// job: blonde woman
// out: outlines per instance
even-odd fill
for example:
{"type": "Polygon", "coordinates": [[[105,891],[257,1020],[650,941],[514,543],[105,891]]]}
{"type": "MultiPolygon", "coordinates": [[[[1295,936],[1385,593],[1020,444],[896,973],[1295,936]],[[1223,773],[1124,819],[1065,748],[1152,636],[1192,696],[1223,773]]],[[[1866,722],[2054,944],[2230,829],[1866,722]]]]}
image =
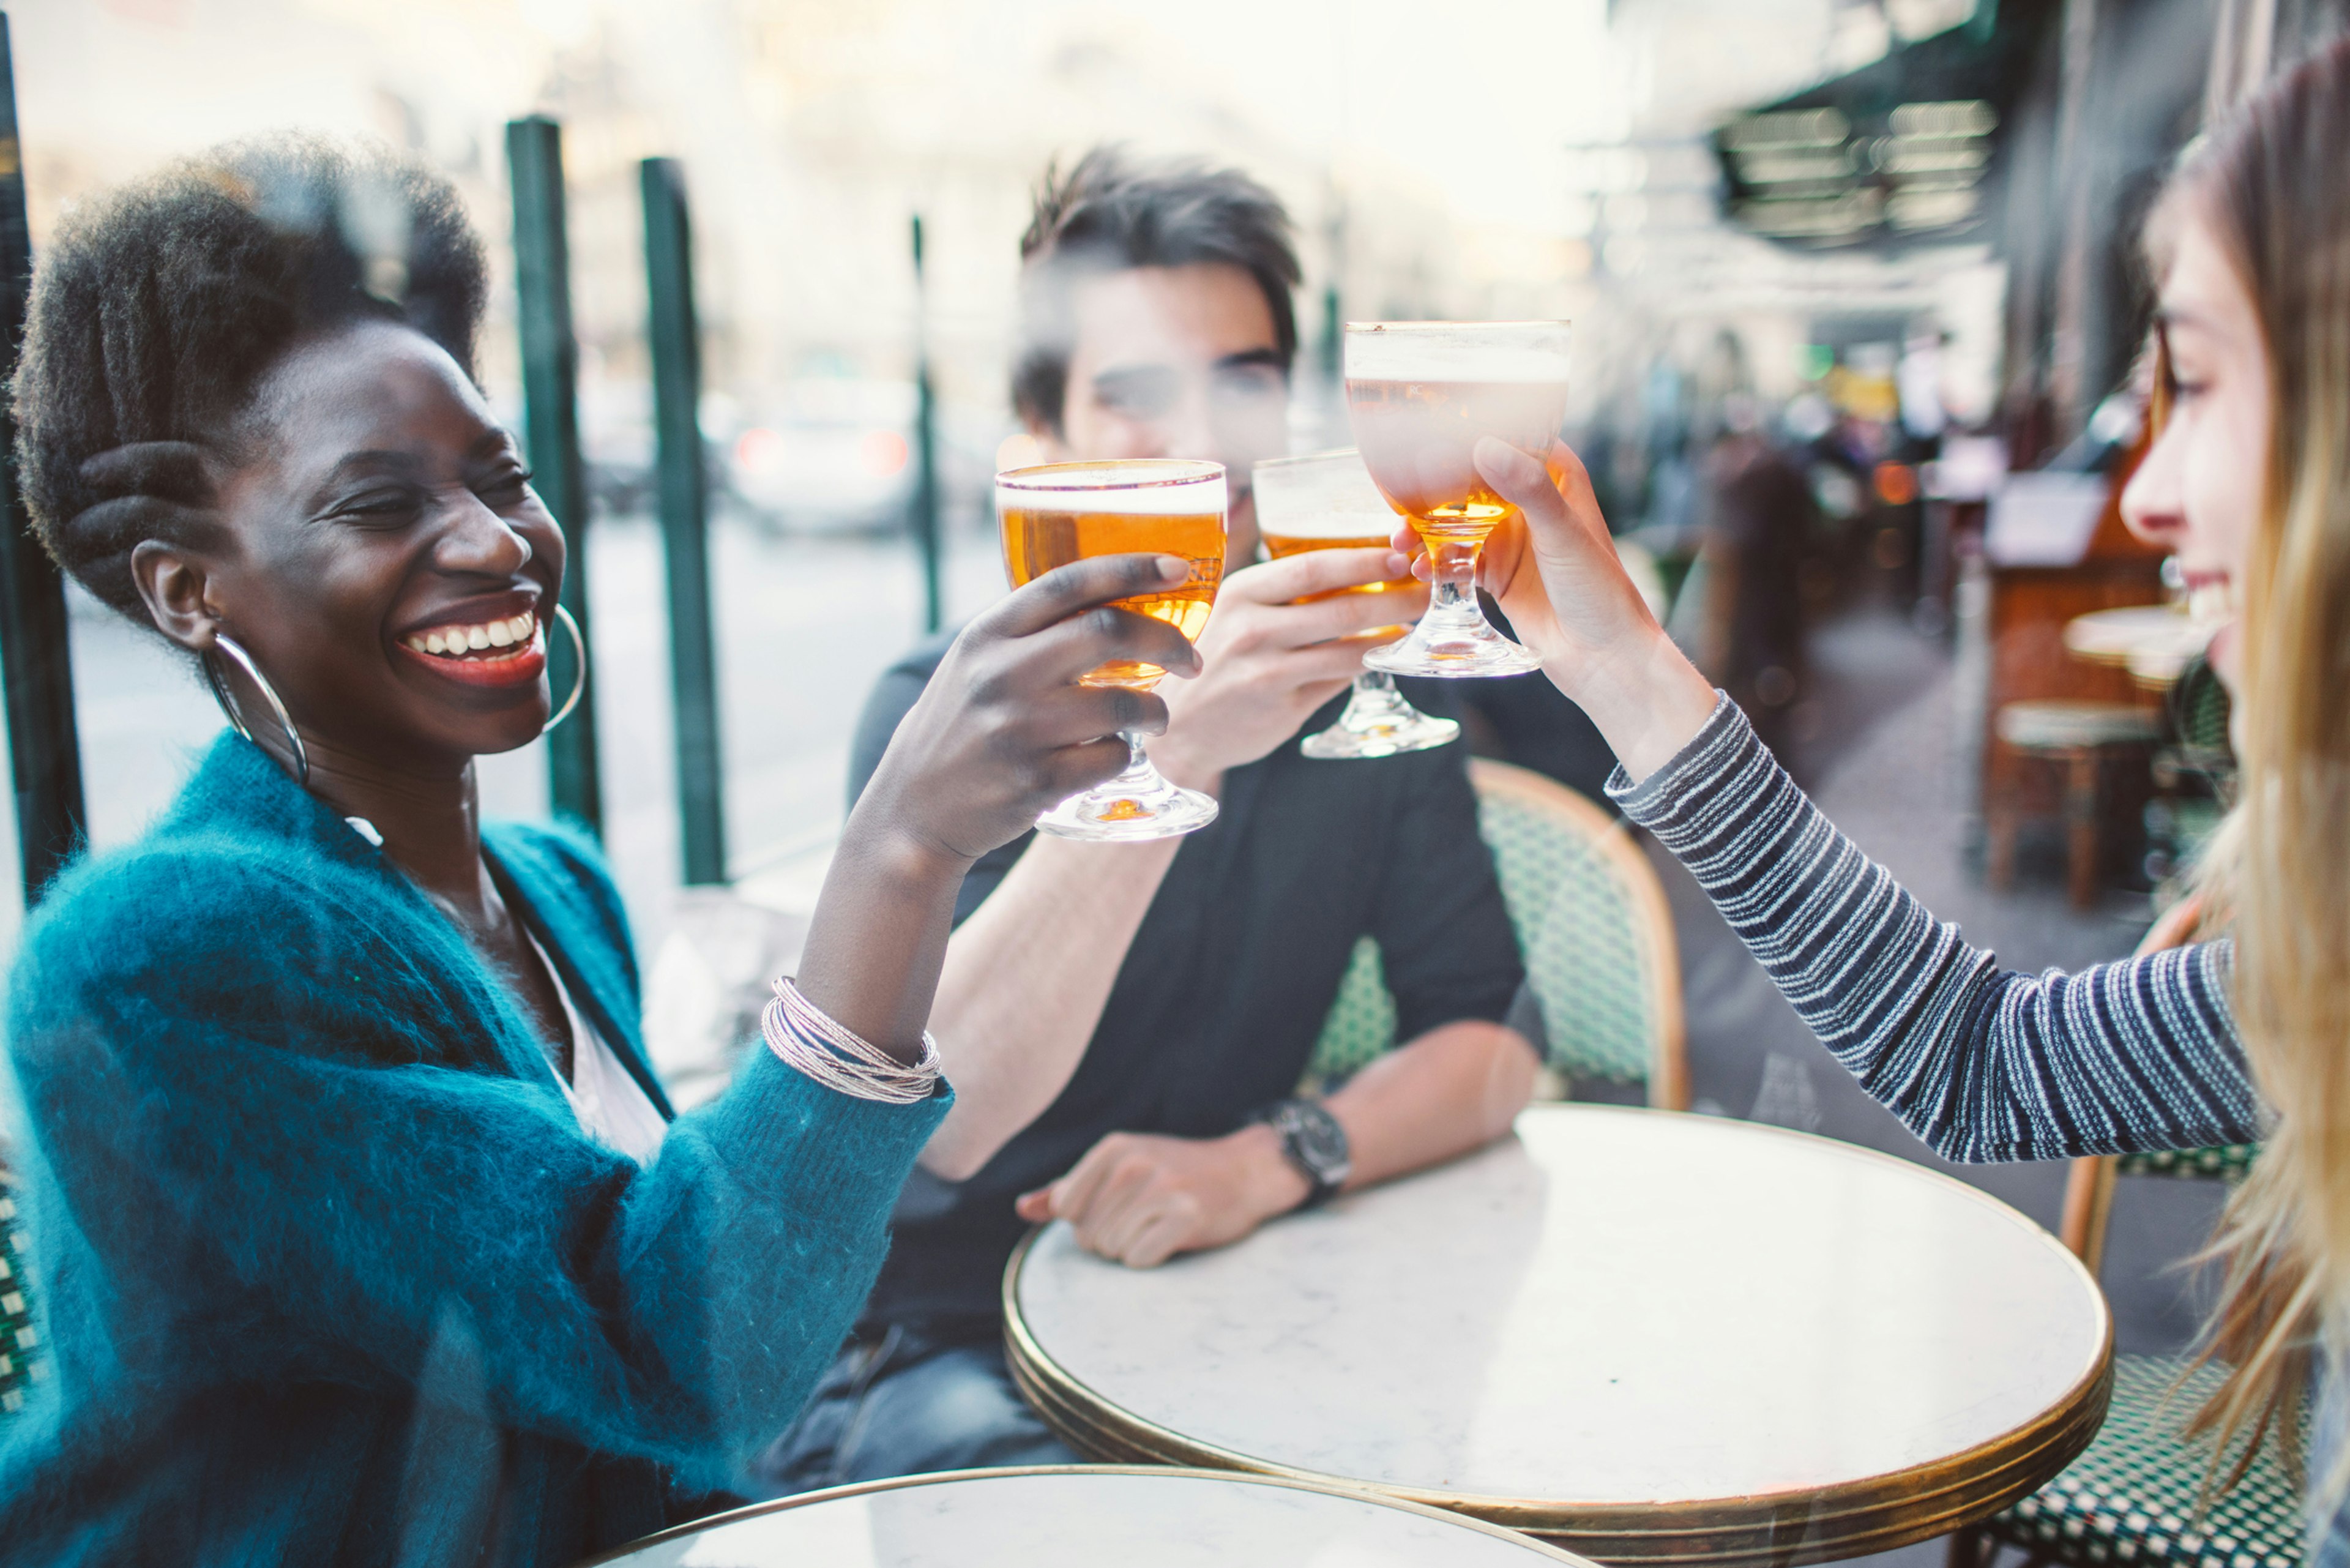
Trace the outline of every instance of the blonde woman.
{"type": "MultiPolygon", "coordinates": [[[[1983,1162],[2269,1140],[2224,1233],[2233,1269],[2216,1337],[2235,1368],[2206,1418],[2227,1431],[2264,1429],[2301,1387],[2314,1328],[2337,1346],[2350,1325],[2350,51],[2347,40],[2293,70],[2195,151],[2174,178],[2150,225],[2162,369],[2158,436],[2123,500],[2131,527],[2175,552],[2192,586],[2226,593],[2241,612],[2212,644],[2212,662],[2237,698],[2246,799],[2228,836],[2236,936],[2068,974],[2003,972],[1846,841],[1778,767],[1742,717],[1665,639],[1620,568],[1581,465],[1562,447],[1539,459],[1490,441],[1476,454],[1490,482],[1523,509],[1528,526],[1486,556],[1487,582],[1555,683],[1595,719],[1622,763],[1610,794],[1686,863],[1806,1020],[1868,1090],[1946,1157],[1983,1162]]],[[[2318,1563],[2350,1561],[2350,1511],[2334,1513],[2343,1478],[2330,1461],[2315,1465],[2318,1563]]],[[[2327,1402],[2320,1451],[2341,1452],[2339,1404],[2327,1402]]]]}

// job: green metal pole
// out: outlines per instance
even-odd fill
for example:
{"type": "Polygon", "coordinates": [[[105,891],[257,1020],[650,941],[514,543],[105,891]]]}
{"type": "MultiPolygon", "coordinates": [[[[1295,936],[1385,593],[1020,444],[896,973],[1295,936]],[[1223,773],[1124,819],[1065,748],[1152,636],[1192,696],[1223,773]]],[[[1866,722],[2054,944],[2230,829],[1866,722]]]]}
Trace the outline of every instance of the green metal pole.
{"type": "Polygon", "coordinates": [[[1342,381],[1343,356],[1343,324],[1339,289],[1334,282],[1324,288],[1321,342],[1319,346],[1320,368],[1326,381],[1334,386],[1342,381]]]}
{"type": "Polygon", "coordinates": [[[918,213],[911,218],[911,244],[916,291],[916,380],[917,400],[915,435],[916,486],[912,501],[911,525],[922,559],[925,590],[925,631],[936,632],[943,623],[941,525],[935,445],[935,402],[927,343],[926,291],[922,218],[918,213]]]}
{"type": "MultiPolygon", "coordinates": [[[[566,531],[568,547],[560,602],[573,614],[584,639],[590,638],[586,545],[589,508],[577,407],[577,347],[571,315],[559,125],[535,116],[507,122],[507,149],[512,191],[525,400],[525,438],[539,495],[566,531]]],[[[573,716],[548,735],[550,800],[554,815],[600,836],[602,816],[591,670],[588,687],[573,716]]],[[[551,626],[547,633],[550,688],[558,704],[580,674],[569,639],[551,626]]]]}
{"type": "Polygon", "coordinates": [[[719,885],[726,881],[720,737],[707,545],[708,480],[698,410],[702,381],[689,216],[681,170],[673,159],[644,160],[639,168],[645,220],[657,452],[658,495],[664,544],[669,603],[676,754],[684,880],[687,885],[719,885]]]}
{"type": "MultiPolygon", "coordinates": [[[[5,685],[5,703],[24,898],[29,907],[85,839],[86,815],[71,677],[68,618],[62,575],[34,536],[15,470],[16,430],[10,402],[0,397],[0,685],[5,685]]],[[[13,57],[6,16],[0,13],[0,386],[12,371],[25,325],[31,265],[23,167],[13,84],[13,57]]]]}

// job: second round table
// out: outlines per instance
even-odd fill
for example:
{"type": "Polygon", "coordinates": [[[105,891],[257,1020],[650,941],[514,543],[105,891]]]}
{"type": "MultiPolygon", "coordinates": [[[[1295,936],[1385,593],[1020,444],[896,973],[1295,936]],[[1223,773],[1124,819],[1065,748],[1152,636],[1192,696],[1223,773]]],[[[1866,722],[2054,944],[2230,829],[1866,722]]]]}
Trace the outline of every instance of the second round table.
{"type": "Polygon", "coordinates": [[[799,1495],[679,1526],[594,1560],[582,1568],[1596,1568],[1594,1564],[1515,1533],[1450,1514],[1353,1490],[1265,1478],[1158,1469],[1042,1467],[917,1475],[799,1495]]]}

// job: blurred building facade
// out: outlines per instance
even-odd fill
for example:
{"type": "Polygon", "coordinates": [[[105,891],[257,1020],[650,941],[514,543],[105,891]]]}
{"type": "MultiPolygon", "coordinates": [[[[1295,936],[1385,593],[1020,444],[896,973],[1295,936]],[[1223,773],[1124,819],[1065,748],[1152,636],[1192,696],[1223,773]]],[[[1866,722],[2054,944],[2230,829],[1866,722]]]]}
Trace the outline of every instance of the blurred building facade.
{"type": "MultiPolygon", "coordinates": [[[[926,219],[928,337],[941,398],[949,521],[964,528],[963,612],[996,581],[974,530],[1011,419],[1004,385],[1019,238],[1041,170],[1102,140],[1241,164],[1279,192],[1298,220],[1305,275],[1296,446],[1342,443],[1333,331],[1346,317],[1571,317],[1577,330],[1573,426],[1619,530],[1644,529],[1675,585],[1702,535],[1800,539],[1801,559],[1745,576],[1819,598],[1825,559],[1854,556],[1931,598],[1914,462],[1979,431],[1995,469],[2061,451],[2130,368],[2145,308],[2133,220],[2177,148],[2271,68],[2345,26],[2350,0],[1199,0],[1174,12],[1137,0],[16,0],[9,5],[36,251],[74,204],[177,155],[283,125],[390,140],[451,173],[490,244],[496,278],[483,365],[492,399],[519,411],[504,123],[536,111],[564,124],[586,443],[603,516],[642,514],[651,446],[638,160],[679,157],[694,202],[709,436],[729,515],[775,532],[898,530],[906,506],[917,302],[908,219],[926,219]],[[1726,523],[1711,493],[1759,436],[1793,453],[1809,485],[1803,514],[1726,523]],[[1801,135],[1739,144],[1737,129],[1773,114],[1801,135]],[[1848,226],[1802,226],[1864,185],[1848,226]],[[1790,198],[1796,224],[1756,222],[1756,196],[1790,198]]],[[[842,653],[840,711],[729,750],[764,769],[729,787],[765,802],[739,841],[822,840],[848,711],[867,673],[842,653]]],[[[849,641],[780,578],[808,565],[782,551],[746,618],[804,617],[803,641],[827,658],[849,641]]],[[[1801,661],[1775,620],[1742,688],[1799,701],[1801,661]]],[[[868,654],[886,658],[914,624],[871,614],[868,654]]],[[[660,882],[664,839],[648,829],[643,886],[660,882]]],[[[646,778],[647,816],[668,810],[659,778],[646,778]]],[[[608,759],[662,746],[607,740],[608,759]]],[[[157,728],[143,707],[121,743],[157,728]]]]}
{"type": "MultiPolygon", "coordinates": [[[[1873,59],[1969,9],[1952,0],[1621,0],[1559,5],[1483,0],[1433,13],[1411,5],[1208,1],[1170,16],[1138,3],[767,0],[418,0],[393,9],[347,0],[23,0],[14,8],[36,245],[71,203],[172,156],[283,123],[383,138],[418,151],[458,179],[506,275],[502,121],[535,110],[564,121],[589,456],[623,477],[649,454],[637,159],[681,156],[696,202],[713,441],[806,420],[804,381],[860,383],[859,392],[814,395],[881,429],[909,378],[915,303],[906,221],[920,210],[931,232],[930,328],[952,448],[967,449],[970,491],[1006,421],[1003,378],[1017,240],[1032,184],[1046,161],[1105,139],[1240,162],[1284,196],[1304,230],[1309,350],[1325,351],[1325,316],[1573,317],[1578,323],[1582,421],[1619,405],[1658,359],[1693,366],[1729,321],[1766,394],[1793,394],[1808,299],[1908,310],[1991,286],[1959,263],[1791,258],[1724,225],[1705,137],[1727,113],[1873,59]]],[[[510,401],[515,379],[509,320],[487,336],[487,380],[510,401]]],[[[784,447],[753,441],[746,466],[789,469],[784,447]]],[[[871,466],[903,461],[881,441],[871,466]]]]}

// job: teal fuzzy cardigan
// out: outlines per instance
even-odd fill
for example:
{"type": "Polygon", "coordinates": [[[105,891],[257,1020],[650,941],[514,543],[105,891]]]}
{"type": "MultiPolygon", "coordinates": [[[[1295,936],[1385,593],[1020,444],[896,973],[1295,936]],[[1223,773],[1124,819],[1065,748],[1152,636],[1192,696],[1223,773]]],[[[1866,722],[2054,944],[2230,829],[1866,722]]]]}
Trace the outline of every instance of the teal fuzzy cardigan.
{"type": "MultiPolygon", "coordinates": [[[[760,1051],[720,1099],[673,1122],[656,1163],[643,1169],[582,1135],[515,999],[450,923],[361,836],[247,742],[224,736],[172,808],[138,844],[70,870],[28,921],[7,1001],[16,1144],[48,1376],[0,1433],[0,1557],[12,1563],[560,1563],[666,1524],[689,1493],[723,1489],[792,1417],[843,1337],[883,1258],[890,1203],[948,1100],[896,1107],[827,1092],[760,1051]]],[[[639,1041],[637,980],[619,898],[588,848],[561,833],[505,825],[484,835],[494,873],[594,1024],[664,1111],[639,1041]]]]}

